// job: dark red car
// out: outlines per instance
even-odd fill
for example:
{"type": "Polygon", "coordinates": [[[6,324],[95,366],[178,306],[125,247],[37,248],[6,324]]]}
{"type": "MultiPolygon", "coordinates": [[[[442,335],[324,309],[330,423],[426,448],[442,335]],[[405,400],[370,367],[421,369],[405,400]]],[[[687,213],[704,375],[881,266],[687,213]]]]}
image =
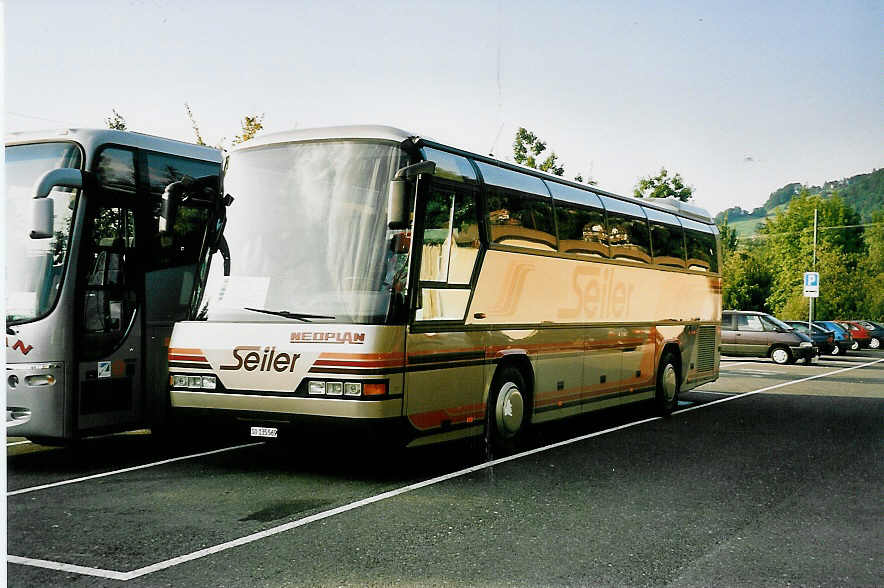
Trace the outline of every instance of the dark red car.
{"type": "Polygon", "coordinates": [[[862,325],[852,321],[835,321],[844,326],[844,328],[848,329],[853,339],[853,344],[850,349],[855,351],[864,348],[870,347],[871,335],[862,325]]]}

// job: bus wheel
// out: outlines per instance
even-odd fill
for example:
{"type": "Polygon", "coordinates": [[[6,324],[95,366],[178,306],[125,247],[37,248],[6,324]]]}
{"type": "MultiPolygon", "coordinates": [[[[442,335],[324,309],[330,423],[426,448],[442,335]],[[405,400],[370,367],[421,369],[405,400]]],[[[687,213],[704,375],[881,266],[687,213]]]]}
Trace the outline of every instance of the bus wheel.
{"type": "Polygon", "coordinates": [[[511,451],[517,447],[522,439],[527,421],[526,402],[527,398],[524,380],[521,373],[513,367],[504,367],[496,375],[493,381],[487,408],[486,431],[486,440],[492,449],[511,451]]]}
{"type": "Polygon", "coordinates": [[[661,359],[659,368],[657,374],[655,402],[657,406],[657,412],[662,416],[667,416],[671,415],[678,403],[678,395],[680,387],[680,380],[678,368],[674,354],[671,352],[666,352],[661,359]]]}

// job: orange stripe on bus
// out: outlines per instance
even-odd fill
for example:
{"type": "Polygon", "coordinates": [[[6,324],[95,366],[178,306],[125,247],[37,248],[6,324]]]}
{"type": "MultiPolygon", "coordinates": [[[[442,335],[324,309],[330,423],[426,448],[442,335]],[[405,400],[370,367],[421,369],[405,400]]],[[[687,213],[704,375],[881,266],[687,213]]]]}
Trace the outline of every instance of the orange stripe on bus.
{"type": "Polygon", "coordinates": [[[387,360],[391,361],[396,360],[404,360],[405,356],[404,352],[378,353],[346,353],[324,352],[320,354],[319,359],[330,360],[387,360]]]}
{"type": "Polygon", "coordinates": [[[186,348],[169,348],[168,351],[169,354],[190,355],[198,355],[202,356],[204,352],[200,349],[186,348]]]}

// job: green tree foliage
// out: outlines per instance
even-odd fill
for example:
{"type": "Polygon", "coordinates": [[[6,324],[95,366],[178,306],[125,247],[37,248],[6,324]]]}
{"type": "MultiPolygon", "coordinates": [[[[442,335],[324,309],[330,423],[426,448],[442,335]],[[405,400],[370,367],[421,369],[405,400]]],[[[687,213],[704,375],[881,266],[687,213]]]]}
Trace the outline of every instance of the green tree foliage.
{"type": "Polygon", "coordinates": [[[727,256],[723,255],[722,271],[723,279],[722,300],[723,308],[729,309],[770,311],[767,305],[767,300],[770,294],[773,276],[762,247],[755,246],[741,248],[732,252],[727,256]]]}
{"type": "Polygon", "coordinates": [[[884,321],[884,211],[879,211],[872,216],[873,225],[865,228],[864,235],[867,253],[860,262],[859,271],[862,281],[856,286],[862,296],[862,303],[859,316],[879,321],[884,321]]]}
{"type": "Polygon", "coordinates": [[[723,222],[718,223],[719,232],[720,232],[721,255],[723,259],[727,259],[737,250],[738,244],[738,235],[736,230],[727,224],[729,219],[727,213],[724,214],[723,222]]]}
{"type": "Polygon", "coordinates": [[[856,294],[856,286],[859,282],[856,270],[866,250],[861,228],[850,226],[859,224],[859,215],[836,194],[829,198],[809,194],[804,188],[789,204],[785,210],[781,210],[762,227],[761,233],[766,236],[765,247],[769,263],[773,271],[773,282],[767,305],[774,313],[785,318],[802,318],[806,316],[807,300],[803,300],[802,281],[803,272],[812,270],[813,248],[813,226],[814,210],[818,210],[817,270],[820,274],[821,295],[816,304],[816,316],[826,319],[857,316],[861,300],[856,294]]]}
{"type": "Polygon", "coordinates": [[[537,159],[547,148],[546,142],[542,141],[533,133],[522,127],[518,128],[513,145],[514,155],[514,160],[518,163],[531,168],[538,169],[559,176],[564,174],[564,167],[558,164],[558,155],[553,151],[538,165],[537,159]]]}
{"type": "Polygon", "coordinates": [[[263,121],[264,115],[263,113],[259,115],[245,116],[241,122],[242,132],[236,136],[232,143],[234,145],[244,142],[254,137],[259,131],[263,129],[263,121]]]}
{"type": "Polygon", "coordinates": [[[119,130],[123,131],[127,130],[127,124],[124,117],[113,107],[111,116],[106,118],[105,121],[106,124],[109,129],[119,130]]]}
{"type": "Polygon", "coordinates": [[[207,145],[203,139],[201,135],[200,130],[189,104],[186,101],[184,104],[186,114],[191,123],[195,136],[195,140],[196,144],[203,146],[207,145]]]}
{"type": "MultiPolygon", "coordinates": [[[[236,145],[252,138],[263,128],[264,113],[257,115],[246,115],[241,122],[241,132],[232,140],[232,145],[236,145]]],[[[196,121],[191,108],[186,101],[184,104],[186,114],[191,124],[195,137],[196,144],[206,146],[207,144],[202,137],[199,125],[196,121]]],[[[214,146],[219,149],[225,148],[224,144],[225,136],[214,146]]]]}
{"type": "Polygon", "coordinates": [[[657,175],[640,178],[634,190],[634,196],[638,198],[665,198],[669,197],[676,198],[682,202],[686,202],[693,196],[693,187],[687,186],[679,173],[670,176],[668,171],[664,166],[657,175]]]}

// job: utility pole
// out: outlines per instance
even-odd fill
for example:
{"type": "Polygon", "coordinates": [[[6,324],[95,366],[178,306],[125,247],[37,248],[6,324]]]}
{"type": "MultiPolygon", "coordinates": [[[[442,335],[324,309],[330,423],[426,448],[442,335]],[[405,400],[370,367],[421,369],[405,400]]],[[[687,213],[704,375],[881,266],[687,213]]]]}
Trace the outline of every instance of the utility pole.
{"type": "MultiPolygon", "coordinates": [[[[818,213],[818,208],[815,206],[814,217],[813,249],[812,271],[816,272],[816,259],[817,237],[818,213]]],[[[814,316],[814,297],[809,297],[809,315],[808,328],[809,332],[812,332],[812,324],[814,316]]]]}

